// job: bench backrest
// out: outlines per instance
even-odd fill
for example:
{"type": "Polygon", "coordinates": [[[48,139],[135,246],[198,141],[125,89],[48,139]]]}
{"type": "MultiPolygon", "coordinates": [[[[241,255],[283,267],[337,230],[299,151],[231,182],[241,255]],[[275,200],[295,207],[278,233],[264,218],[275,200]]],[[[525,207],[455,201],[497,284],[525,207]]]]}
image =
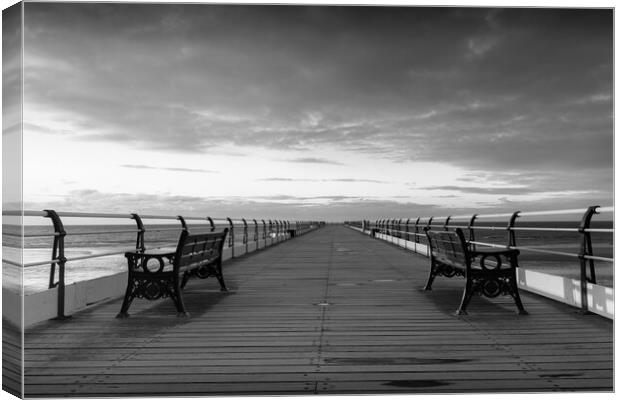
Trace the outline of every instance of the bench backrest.
{"type": "Polygon", "coordinates": [[[456,228],[455,231],[437,231],[426,229],[426,233],[431,252],[431,256],[439,261],[446,262],[457,265],[461,265],[464,267],[469,267],[469,256],[466,243],[463,232],[460,228],[456,228]]]}
{"type": "Polygon", "coordinates": [[[213,232],[197,234],[190,234],[187,230],[181,233],[176,251],[174,262],[174,268],[178,271],[182,271],[219,261],[221,261],[223,247],[228,230],[227,228],[219,232],[213,232]]]}

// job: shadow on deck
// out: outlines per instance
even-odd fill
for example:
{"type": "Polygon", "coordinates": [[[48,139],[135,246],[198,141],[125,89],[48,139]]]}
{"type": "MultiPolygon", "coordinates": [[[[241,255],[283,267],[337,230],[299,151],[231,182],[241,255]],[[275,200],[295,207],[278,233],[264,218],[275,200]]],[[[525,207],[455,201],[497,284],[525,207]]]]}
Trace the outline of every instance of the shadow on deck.
{"type": "Polygon", "coordinates": [[[49,321],[27,330],[25,337],[25,396],[86,396],[357,393],[547,392],[568,390],[611,391],[613,387],[613,323],[597,315],[578,315],[575,309],[523,291],[522,297],[529,316],[518,316],[512,298],[473,298],[466,316],[452,316],[460,301],[463,280],[437,277],[433,292],[421,292],[427,276],[429,260],[340,226],[331,226],[224,265],[230,293],[219,293],[216,280],[190,281],[184,296],[191,318],[177,318],[171,300],[153,302],[135,300],[128,319],[114,319],[121,305],[118,299],[74,315],[70,321],[49,321]]]}

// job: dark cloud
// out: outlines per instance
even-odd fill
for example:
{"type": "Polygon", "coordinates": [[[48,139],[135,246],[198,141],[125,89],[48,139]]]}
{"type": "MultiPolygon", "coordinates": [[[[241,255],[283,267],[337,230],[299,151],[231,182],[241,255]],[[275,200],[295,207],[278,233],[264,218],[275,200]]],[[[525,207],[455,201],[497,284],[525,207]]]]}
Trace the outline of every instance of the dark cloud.
{"type": "Polygon", "coordinates": [[[433,186],[429,187],[424,187],[423,190],[433,190],[452,191],[456,191],[462,193],[496,194],[501,195],[503,194],[518,195],[536,193],[538,193],[527,188],[515,187],[482,187],[460,186],[433,186]]]}
{"type": "Polygon", "coordinates": [[[599,201],[610,202],[613,197],[613,169],[578,168],[573,170],[546,169],[528,172],[511,170],[504,171],[484,170],[476,170],[458,177],[458,185],[419,186],[414,183],[409,183],[409,187],[425,190],[445,190],[454,191],[465,195],[474,193],[504,195],[524,195],[558,193],[589,193],[599,201]]]}
{"type": "Polygon", "coordinates": [[[137,165],[126,164],[120,166],[124,168],[138,169],[159,170],[179,172],[203,173],[219,173],[219,171],[210,170],[202,169],[180,168],[172,167],[157,167],[142,165],[137,165]]]}

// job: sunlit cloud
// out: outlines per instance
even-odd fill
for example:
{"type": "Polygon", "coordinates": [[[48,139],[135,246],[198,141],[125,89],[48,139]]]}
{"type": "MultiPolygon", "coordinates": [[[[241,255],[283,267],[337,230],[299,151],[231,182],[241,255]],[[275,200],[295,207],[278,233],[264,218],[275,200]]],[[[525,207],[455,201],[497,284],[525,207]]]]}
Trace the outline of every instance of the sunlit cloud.
{"type": "Polygon", "coordinates": [[[344,163],[332,160],[324,159],[325,158],[307,157],[299,157],[301,158],[290,159],[286,161],[291,162],[298,163],[319,164],[341,165],[344,165],[344,163]]]}
{"type": "Polygon", "coordinates": [[[298,178],[276,177],[270,177],[268,178],[260,178],[259,181],[284,182],[332,182],[355,183],[371,183],[384,184],[390,182],[384,181],[371,179],[355,178],[327,178],[323,179],[305,178],[298,178]]]}
{"type": "Polygon", "coordinates": [[[202,173],[219,173],[219,171],[200,169],[185,168],[173,167],[158,167],[142,165],[137,165],[127,164],[125,165],[121,165],[121,167],[125,168],[140,169],[157,170],[170,171],[179,172],[202,173]]]}

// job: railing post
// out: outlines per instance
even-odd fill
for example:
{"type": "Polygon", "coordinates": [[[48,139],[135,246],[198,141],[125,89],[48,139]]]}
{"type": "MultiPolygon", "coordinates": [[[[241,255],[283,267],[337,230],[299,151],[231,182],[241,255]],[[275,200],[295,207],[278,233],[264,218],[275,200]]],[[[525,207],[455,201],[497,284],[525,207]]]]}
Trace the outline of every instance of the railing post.
{"type": "Polygon", "coordinates": [[[408,218],[405,224],[405,239],[406,241],[410,241],[409,230],[410,218],[408,218]]]}
{"type": "Polygon", "coordinates": [[[144,239],[145,230],[146,231],[143,223],[141,219],[137,213],[132,213],[131,215],[131,219],[135,220],[137,226],[138,232],[137,230],[136,247],[136,251],[140,252],[144,252],[145,250],[144,239]]]}
{"type": "Polygon", "coordinates": [[[520,211],[516,211],[511,215],[507,229],[509,237],[509,241],[508,246],[511,247],[516,247],[516,236],[515,232],[512,228],[514,227],[516,220],[519,217],[520,211]]]}
{"type": "Polygon", "coordinates": [[[594,265],[594,260],[585,258],[585,256],[593,256],[593,250],[590,232],[587,231],[590,227],[591,220],[594,215],[599,213],[595,210],[600,206],[589,206],[583,216],[579,228],[579,232],[582,236],[579,258],[580,262],[580,278],[581,300],[581,308],[580,312],[583,314],[589,314],[587,288],[587,283],[596,284],[596,279],[594,265]],[[590,270],[590,277],[587,276],[587,264],[589,264],[590,270]]]}
{"type": "Polygon", "coordinates": [[[185,220],[183,216],[179,215],[178,214],[177,218],[180,222],[182,227],[182,230],[187,231],[189,231],[185,220]]]}
{"type": "MultiPolygon", "coordinates": [[[[419,238],[418,233],[419,235],[419,229],[418,225],[420,220],[420,217],[418,217],[415,223],[415,234],[414,241],[415,243],[419,243],[419,238]]],[[[417,250],[417,247],[416,248],[417,250]]]]}
{"type": "Polygon", "coordinates": [[[261,219],[263,226],[263,230],[262,239],[265,240],[266,238],[266,224],[264,219],[261,219]]]}
{"type": "Polygon", "coordinates": [[[451,215],[449,215],[446,219],[443,227],[444,229],[444,230],[448,231],[448,226],[451,219],[451,215]]]}
{"type": "Polygon", "coordinates": [[[234,245],[234,225],[230,217],[226,218],[229,223],[229,234],[228,232],[229,237],[229,241],[228,245],[231,249],[231,258],[234,258],[235,254],[234,245]]]}
{"type": "Polygon", "coordinates": [[[58,260],[57,263],[52,262],[51,266],[49,288],[57,287],[57,317],[54,319],[66,319],[71,317],[66,315],[65,314],[65,268],[67,259],[66,258],[64,249],[65,245],[64,241],[66,234],[62,221],[55,210],[43,210],[46,212],[46,216],[52,220],[53,226],[56,234],[54,238],[52,260],[58,260]],[[54,284],[54,274],[56,263],[58,266],[58,282],[54,284]]]}
{"type": "Polygon", "coordinates": [[[269,221],[269,235],[271,242],[272,245],[273,243],[273,223],[271,219],[269,221]]]}
{"type": "Polygon", "coordinates": [[[213,220],[209,215],[207,218],[207,219],[209,222],[211,227],[211,231],[215,231],[216,228],[213,220]]]}
{"type": "Polygon", "coordinates": [[[258,224],[256,219],[253,219],[253,220],[255,227],[254,232],[254,236],[253,241],[256,242],[256,247],[258,250],[258,224]]]}
{"type": "MultiPolygon", "coordinates": [[[[474,214],[470,219],[468,226],[469,236],[469,242],[475,241],[475,235],[473,226],[478,214],[474,214]]],[[[476,250],[476,246],[473,242],[471,245],[470,243],[471,249],[471,250],[475,251],[476,250]]]]}
{"type": "MultiPolygon", "coordinates": [[[[426,256],[429,257],[430,257],[430,245],[426,236],[425,235],[426,247],[426,256]]],[[[432,229],[431,225],[434,217],[432,215],[427,222],[427,227],[428,229],[432,229]]]]}
{"type": "Polygon", "coordinates": [[[242,220],[242,221],[244,225],[243,232],[243,237],[242,241],[244,245],[245,243],[245,252],[248,253],[248,226],[246,221],[243,217],[242,220]]]}

